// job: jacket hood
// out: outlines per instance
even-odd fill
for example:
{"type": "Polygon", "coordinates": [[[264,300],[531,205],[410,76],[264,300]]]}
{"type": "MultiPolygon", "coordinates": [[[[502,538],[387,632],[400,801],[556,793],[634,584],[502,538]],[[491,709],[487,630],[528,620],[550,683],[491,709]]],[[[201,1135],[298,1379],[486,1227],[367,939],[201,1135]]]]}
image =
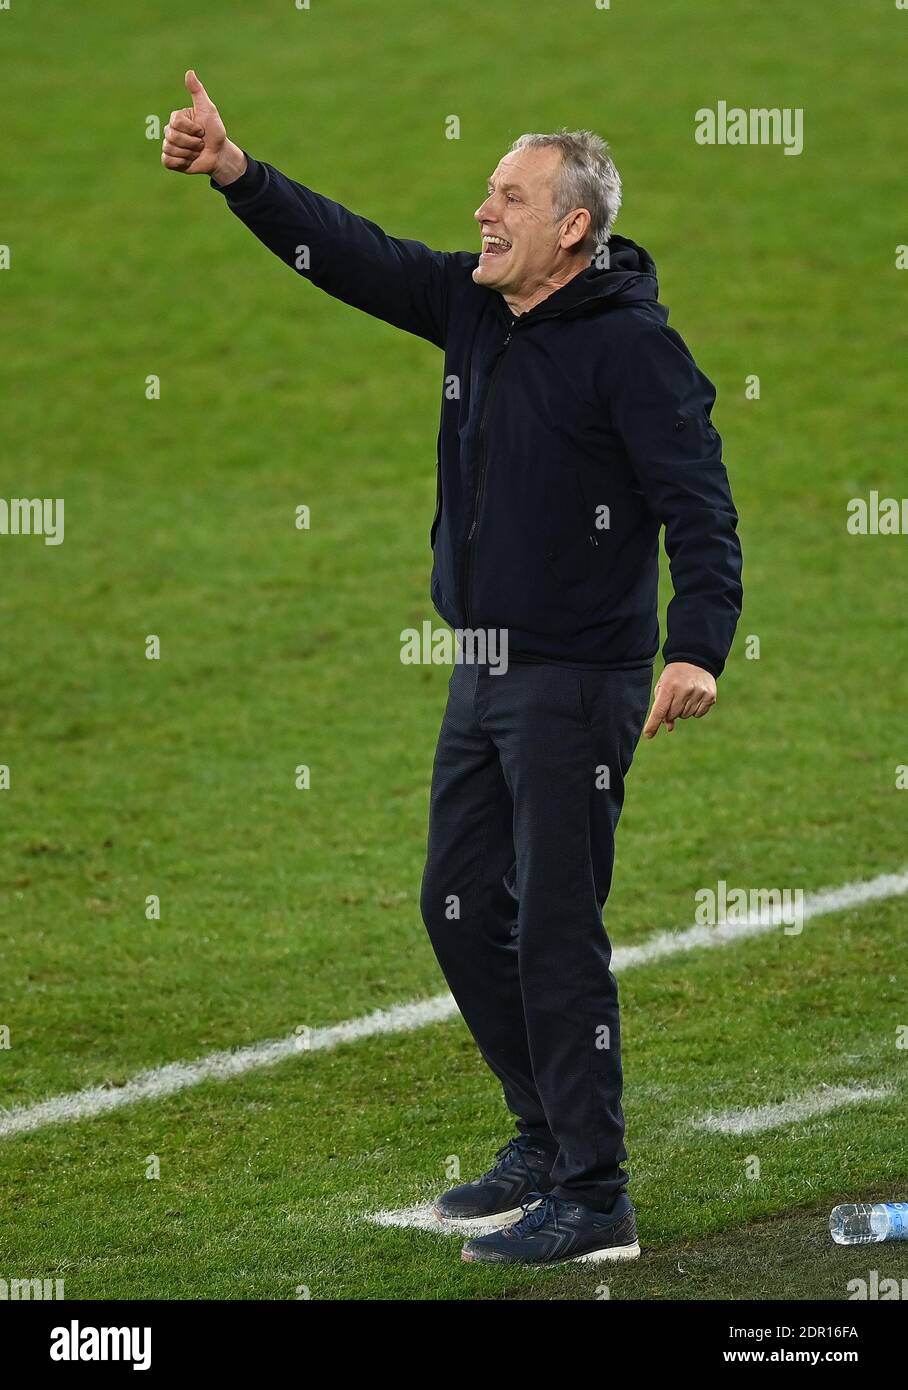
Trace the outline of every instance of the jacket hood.
{"type": "Polygon", "coordinates": [[[609,265],[601,269],[594,263],[544,300],[525,316],[544,316],[590,312],[637,303],[658,301],[658,283],[655,263],[647,250],[630,239],[613,234],[608,241],[609,265]]]}

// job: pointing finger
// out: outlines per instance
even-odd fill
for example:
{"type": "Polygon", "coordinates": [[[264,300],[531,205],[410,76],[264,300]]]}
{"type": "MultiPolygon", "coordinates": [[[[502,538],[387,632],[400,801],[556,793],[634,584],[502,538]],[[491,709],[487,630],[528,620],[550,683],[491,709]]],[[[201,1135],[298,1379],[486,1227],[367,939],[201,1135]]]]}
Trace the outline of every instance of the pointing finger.
{"type": "Polygon", "coordinates": [[[670,702],[670,696],[668,690],[662,690],[657,686],[650,715],[644,727],[643,736],[649,739],[655,736],[666,715],[670,702]]]}

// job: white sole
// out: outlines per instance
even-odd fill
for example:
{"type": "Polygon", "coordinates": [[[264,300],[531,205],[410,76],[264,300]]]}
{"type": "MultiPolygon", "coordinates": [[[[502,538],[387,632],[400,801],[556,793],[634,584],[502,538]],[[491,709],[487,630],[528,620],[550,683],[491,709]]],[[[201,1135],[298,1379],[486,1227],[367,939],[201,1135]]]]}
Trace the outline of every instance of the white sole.
{"type": "Polygon", "coordinates": [[[595,1263],[613,1261],[623,1261],[636,1259],[641,1255],[640,1247],[638,1241],[632,1244],[606,1248],[577,1256],[566,1262],[585,1263],[595,1263]]]}
{"type": "Polygon", "coordinates": [[[639,1242],[634,1244],[609,1247],[565,1259],[549,1261],[510,1261],[492,1260],[486,1261],[466,1251],[462,1251],[462,1260],[466,1262],[475,1262],[501,1265],[508,1264],[515,1268],[551,1269],[560,1268],[569,1263],[591,1263],[627,1261],[638,1258],[641,1253],[639,1242]]]}

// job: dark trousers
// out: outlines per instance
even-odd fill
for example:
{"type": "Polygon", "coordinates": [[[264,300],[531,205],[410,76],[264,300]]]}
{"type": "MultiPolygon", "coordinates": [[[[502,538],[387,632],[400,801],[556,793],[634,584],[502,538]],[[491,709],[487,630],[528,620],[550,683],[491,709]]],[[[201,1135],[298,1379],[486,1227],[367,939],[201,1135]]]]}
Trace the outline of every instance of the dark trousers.
{"type": "Polygon", "coordinates": [[[455,665],[434,764],[427,857],[421,896],[422,913],[442,971],[485,1061],[500,1081],[520,1133],[552,1151],[554,1193],[605,1211],[626,1184],[618,996],[602,914],[612,878],[615,832],[624,797],[624,783],[647,713],[653,666],[627,671],[604,671],[512,662],[504,674],[493,674],[487,665],[455,665]]]}

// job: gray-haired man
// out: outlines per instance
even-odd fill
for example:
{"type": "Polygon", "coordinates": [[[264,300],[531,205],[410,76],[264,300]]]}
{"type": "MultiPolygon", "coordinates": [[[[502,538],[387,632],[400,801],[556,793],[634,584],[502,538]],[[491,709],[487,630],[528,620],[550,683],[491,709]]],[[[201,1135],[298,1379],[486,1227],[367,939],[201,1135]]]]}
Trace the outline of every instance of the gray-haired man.
{"type": "Polygon", "coordinates": [[[715,394],[659,305],[654,263],[643,248],[610,232],[620,203],[620,180],[601,140],[587,131],[523,136],[497,165],[477,212],[482,252],[440,252],[397,237],[247,155],[227,138],[221,118],[194,73],[186,74],[194,106],[172,113],[161,156],[166,168],[209,175],[235,214],[289,266],[335,297],[434,343],[446,353],[440,435],[431,594],[437,610],[456,630],[507,633],[507,667],[455,664],[435,761],[422,911],[436,955],[482,1055],[501,1082],[518,1129],[484,1177],[443,1194],[435,1207],[441,1220],[485,1231],[465,1244],[463,1258],[522,1263],[633,1258],[640,1250],[626,1184],[618,1000],[601,913],[609,890],[625,781],[639,736],[709,711],[740,613],[741,563],[734,508],[710,412],[715,394]],[[657,640],[658,544],[663,525],[673,584],[662,673],[645,727],[657,640]]]}

